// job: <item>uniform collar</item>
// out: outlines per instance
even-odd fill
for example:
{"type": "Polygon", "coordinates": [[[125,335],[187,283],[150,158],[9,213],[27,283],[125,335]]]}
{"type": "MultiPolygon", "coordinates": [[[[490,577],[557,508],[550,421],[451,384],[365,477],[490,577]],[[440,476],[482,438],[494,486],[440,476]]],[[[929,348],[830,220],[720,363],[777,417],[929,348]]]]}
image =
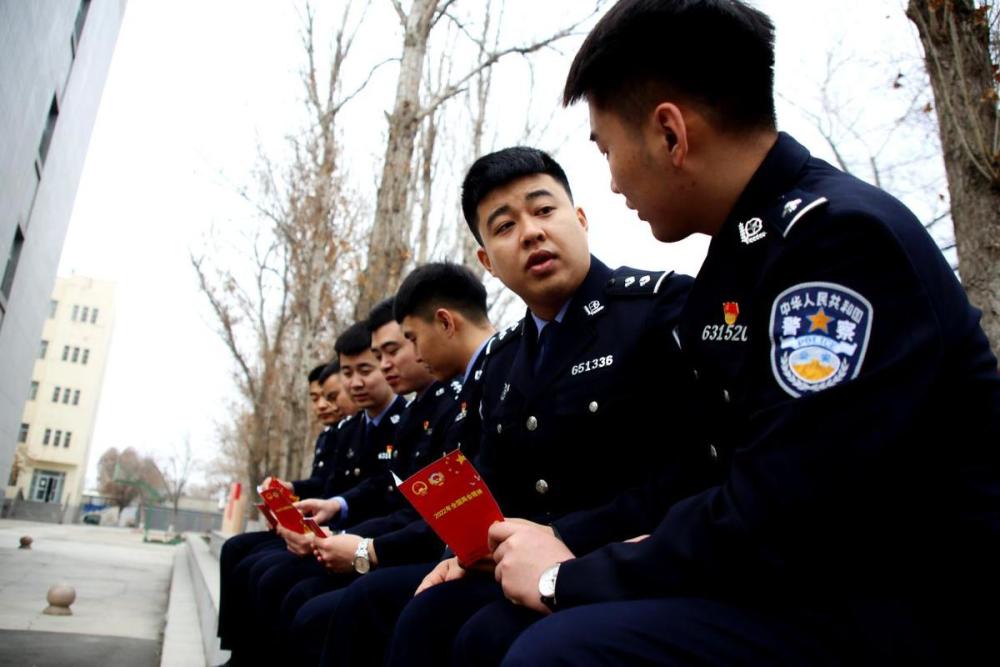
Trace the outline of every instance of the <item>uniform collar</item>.
{"type": "Polygon", "coordinates": [[[481,354],[492,337],[487,336],[479,345],[467,364],[462,380],[463,384],[468,381],[469,377],[472,372],[474,367],[479,359],[481,354]]]}
{"type": "Polygon", "coordinates": [[[376,417],[369,417],[367,411],[363,411],[365,422],[367,424],[371,424],[376,427],[380,424],[381,420],[394,408],[399,397],[394,395],[385,408],[376,417]]]}
{"type": "Polygon", "coordinates": [[[789,135],[780,131],[776,141],[744,189],[728,218],[740,220],[760,214],[760,209],[775,200],[778,196],[792,188],[796,181],[797,176],[810,157],[808,150],[789,135]]]}

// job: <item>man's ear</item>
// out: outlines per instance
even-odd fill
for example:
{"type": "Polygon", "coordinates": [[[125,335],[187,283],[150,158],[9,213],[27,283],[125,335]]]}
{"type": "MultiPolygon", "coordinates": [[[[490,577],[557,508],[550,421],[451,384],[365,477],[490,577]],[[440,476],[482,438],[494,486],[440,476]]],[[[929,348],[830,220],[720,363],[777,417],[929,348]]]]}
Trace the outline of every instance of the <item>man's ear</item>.
{"type": "Polygon", "coordinates": [[[490,274],[495,276],[490,259],[484,248],[481,247],[476,250],[478,260],[480,263],[490,274]]]}
{"type": "Polygon", "coordinates": [[[444,332],[449,338],[456,332],[456,325],[454,316],[452,312],[443,308],[438,308],[434,314],[434,318],[435,322],[442,326],[444,332]]]}
{"type": "Polygon", "coordinates": [[[654,111],[655,130],[658,135],[658,140],[674,167],[682,166],[689,150],[687,128],[683,113],[677,105],[667,102],[663,102],[656,107],[654,111]]]}
{"type": "Polygon", "coordinates": [[[585,231],[589,230],[589,223],[587,219],[586,213],[582,207],[577,207],[576,212],[577,218],[579,222],[585,231]]]}

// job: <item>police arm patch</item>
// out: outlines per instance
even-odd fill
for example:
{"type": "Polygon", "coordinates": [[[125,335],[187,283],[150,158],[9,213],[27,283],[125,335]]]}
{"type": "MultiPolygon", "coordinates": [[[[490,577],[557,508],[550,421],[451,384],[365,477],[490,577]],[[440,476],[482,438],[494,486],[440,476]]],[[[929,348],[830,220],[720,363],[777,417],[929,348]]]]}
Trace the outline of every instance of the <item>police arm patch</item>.
{"type": "Polygon", "coordinates": [[[872,304],[858,292],[838,284],[825,282],[809,282],[795,285],[785,290],[775,298],[771,311],[769,328],[771,344],[770,361],[774,377],[783,390],[794,397],[815,393],[854,378],[859,374],[869,342],[873,315],[872,304]]]}

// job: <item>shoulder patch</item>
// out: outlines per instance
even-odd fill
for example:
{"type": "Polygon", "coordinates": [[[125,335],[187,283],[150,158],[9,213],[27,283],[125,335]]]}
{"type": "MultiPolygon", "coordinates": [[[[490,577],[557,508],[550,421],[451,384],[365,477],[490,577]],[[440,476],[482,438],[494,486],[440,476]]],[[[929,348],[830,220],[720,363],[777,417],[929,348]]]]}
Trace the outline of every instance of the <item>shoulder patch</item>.
{"type": "Polygon", "coordinates": [[[789,287],[775,298],[771,310],[769,332],[771,344],[770,363],[774,377],[780,387],[795,398],[826,389],[858,376],[867,350],[874,312],[871,303],[859,293],[842,285],[824,282],[806,282],[789,287]]]}
{"type": "Polygon", "coordinates": [[[488,357],[503,347],[511,341],[517,339],[523,331],[523,327],[524,319],[521,320],[494,334],[487,344],[484,350],[484,356],[488,357]]]}
{"type": "Polygon", "coordinates": [[[672,272],[666,271],[647,271],[624,266],[614,270],[613,277],[609,279],[605,292],[614,296],[645,296],[657,294],[665,278],[672,272]]]}
{"type": "Polygon", "coordinates": [[[783,194],[765,214],[765,219],[770,227],[783,237],[787,238],[794,228],[805,218],[810,214],[824,207],[828,204],[827,198],[816,194],[800,190],[793,190],[783,194]]]}

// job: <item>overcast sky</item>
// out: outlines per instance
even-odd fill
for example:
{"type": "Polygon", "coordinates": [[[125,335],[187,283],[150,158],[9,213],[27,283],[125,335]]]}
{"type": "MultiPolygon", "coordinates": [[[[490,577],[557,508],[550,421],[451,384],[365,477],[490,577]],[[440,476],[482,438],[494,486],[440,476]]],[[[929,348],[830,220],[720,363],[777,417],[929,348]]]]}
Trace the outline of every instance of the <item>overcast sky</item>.
{"type": "MultiPolygon", "coordinates": [[[[280,152],[284,136],[295,131],[301,121],[299,17],[289,3],[266,0],[129,0],[91,142],[59,270],[116,281],[117,318],[90,458],[88,480],[95,480],[96,461],[107,448],[131,446],[162,459],[189,434],[201,460],[214,456],[216,423],[225,418],[225,405],[234,398],[230,358],[219,340],[188,261],[189,251],[200,249],[209,228],[224,237],[239,235],[253,219],[235,190],[250,183],[258,146],[280,152]]],[[[893,118],[900,100],[890,89],[895,59],[916,63],[919,47],[898,0],[763,0],[755,4],[773,16],[777,30],[777,83],[780,124],[826,160],[832,157],[813,127],[796,106],[815,109],[830,54],[851,61],[838,74],[845,99],[874,87],[887,93],[870,99],[860,122],[893,118]]],[[[609,189],[606,165],[589,141],[585,108],[558,109],[560,86],[579,39],[538,61],[530,114],[556,114],[549,148],[567,170],[578,202],[589,214],[593,252],[609,263],[696,273],[708,245],[703,237],[668,246],[654,242],[647,228],[609,189]]],[[[352,138],[350,167],[353,175],[377,173],[383,149],[384,115],[391,105],[395,71],[387,66],[341,122],[352,138]]],[[[354,77],[363,77],[372,62],[398,49],[396,20],[386,0],[375,0],[376,8],[367,19],[377,39],[360,37],[354,77]]],[[[505,21],[512,35],[581,7],[577,0],[509,1],[505,21]]],[[[499,77],[492,102],[504,109],[524,109],[525,67],[511,65],[499,77]]],[[[513,126],[496,125],[496,148],[517,138],[513,126]]]]}

